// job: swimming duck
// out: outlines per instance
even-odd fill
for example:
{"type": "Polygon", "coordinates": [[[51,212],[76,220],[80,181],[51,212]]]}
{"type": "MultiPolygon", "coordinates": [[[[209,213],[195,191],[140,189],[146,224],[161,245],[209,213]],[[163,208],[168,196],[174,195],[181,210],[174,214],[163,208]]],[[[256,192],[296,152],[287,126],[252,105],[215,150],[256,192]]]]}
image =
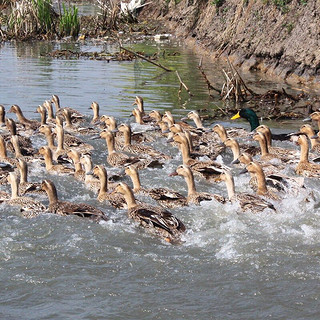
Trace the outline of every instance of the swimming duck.
{"type": "Polygon", "coordinates": [[[52,132],[51,127],[48,125],[41,125],[39,128],[39,132],[42,134],[44,134],[47,142],[47,146],[54,152],[56,150],[56,146],[54,144],[54,136],[52,132]]]}
{"type": "Polygon", "coordinates": [[[120,193],[124,195],[128,208],[128,216],[136,221],[145,228],[151,233],[161,237],[162,238],[171,243],[180,243],[182,234],[186,229],[183,223],[177,218],[172,215],[172,213],[161,207],[150,206],[150,205],[144,203],[138,204],[137,203],[130,187],[124,183],[120,183],[115,190],[120,193]]]}
{"type": "Polygon", "coordinates": [[[258,127],[260,125],[259,120],[256,114],[252,109],[248,108],[243,108],[235,115],[230,119],[233,120],[240,118],[240,117],[245,119],[249,122],[250,126],[250,131],[252,131],[258,127]]]}
{"type": "Polygon", "coordinates": [[[134,103],[131,105],[137,105],[137,109],[138,109],[141,115],[143,122],[154,122],[154,118],[149,115],[146,115],[145,113],[144,106],[144,102],[142,97],[140,96],[136,96],[135,99],[134,103]]]}
{"type": "Polygon", "coordinates": [[[82,165],[80,161],[80,154],[77,150],[73,149],[70,149],[67,153],[67,155],[72,161],[74,165],[75,170],[74,173],[74,177],[78,180],[84,182],[85,180],[85,172],[82,167],[82,165]]]}
{"type": "Polygon", "coordinates": [[[229,200],[232,202],[238,202],[243,212],[249,210],[255,212],[259,212],[264,210],[267,208],[269,208],[275,211],[277,211],[276,210],[272,203],[269,202],[261,198],[260,196],[246,193],[235,193],[235,189],[234,180],[232,175],[229,171],[225,171],[225,172],[221,174],[221,181],[225,181],[227,189],[228,195],[229,200]]]}
{"type": "Polygon", "coordinates": [[[20,207],[21,212],[23,212],[23,216],[27,218],[30,218],[35,217],[44,212],[47,211],[46,207],[40,202],[30,197],[20,196],[19,195],[19,182],[17,176],[14,172],[10,172],[9,176],[8,177],[8,182],[10,183],[11,187],[11,196],[10,198],[6,196],[2,197],[0,200],[0,202],[4,202],[8,205],[16,206],[20,207]]]}
{"type": "Polygon", "coordinates": [[[5,141],[2,135],[0,135],[0,161],[3,162],[9,163],[9,164],[14,166],[15,165],[17,164],[17,159],[9,158],[7,155],[7,150],[6,146],[5,141]]]}
{"type": "Polygon", "coordinates": [[[42,146],[39,150],[39,154],[44,156],[46,170],[50,173],[72,174],[74,173],[74,170],[72,168],[64,166],[65,165],[59,164],[53,164],[52,152],[50,148],[47,146],[42,146]]]}
{"type": "Polygon", "coordinates": [[[51,102],[52,103],[54,103],[56,110],[56,117],[58,114],[58,116],[62,114],[62,109],[67,109],[70,111],[72,119],[72,122],[78,123],[80,122],[84,122],[84,116],[78,111],[74,109],[68,107],[62,108],[60,106],[60,100],[58,96],[56,95],[52,95],[51,102]]]}
{"type": "Polygon", "coordinates": [[[46,100],[43,104],[44,108],[45,107],[47,111],[47,122],[51,123],[55,123],[55,119],[56,121],[54,114],[51,101],[50,100],[46,100]]]}
{"type": "Polygon", "coordinates": [[[319,111],[315,111],[317,112],[312,112],[314,113],[310,114],[310,116],[313,121],[317,121],[318,127],[320,131],[320,113],[319,111]]]}
{"type": "Polygon", "coordinates": [[[306,134],[310,140],[311,144],[311,151],[312,151],[316,153],[320,153],[320,142],[318,138],[319,137],[315,135],[315,132],[309,124],[305,124],[301,126],[299,131],[302,133],[306,134]]]}
{"type": "Polygon", "coordinates": [[[77,124],[73,124],[71,118],[71,113],[69,109],[63,109],[63,111],[62,113],[65,119],[65,124],[64,129],[68,132],[76,134],[84,135],[88,135],[97,134],[98,132],[95,128],[91,127],[88,127],[80,126],[77,124]]]}
{"type": "Polygon", "coordinates": [[[28,177],[27,179],[28,171],[27,162],[22,159],[18,159],[17,166],[18,170],[19,168],[20,177],[19,190],[19,194],[23,195],[27,193],[43,193],[43,192],[40,187],[41,187],[41,183],[35,182],[28,182],[28,177]]]}
{"type": "Polygon", "coordinates": [[[114,142],[114,138],[113,133],[107,130],[105,130],[100,133],[100,137],[106,140],[108,151],[107,161],[111,166],[116,167],[122,167],[125,165],[129,165],[131,164],[140,169],[151,166],[158,166],[160,165],[158,161],[156,160],[150,160],[142,158],[134,157],[130,157],[123,153],[122,153],[115,151],[114,142]]]}
{"type": "Polygon", "coordinates": [[[0,127],[4,127],[6,125],[5,122],[5,107],[2,105],[0,105],[0,127]]]}
{"type": "Polygon", "coordinates": [[[112,189],[113,189],[117,186],[114,184],[110,184],[108,183],[107,172],[104,166],[100,165],[96,165],[93,169],[93,173],[94,175],[99,177],[100,183],[99,194],[98,192],[97,200],[100,202],[108,201],[113,207],[118,208],[122,208],[127,207],[125,199],[121,193],[115,192],[115,190],[110,191],[108,190],[109,184],[111,188],[112,189]]]}
{"type": "Polygon", "coordinates": [[[159,111],[155,110],[151,110],[153,111],[149,112],[149,117],[150,117],[158,124],[161,120],[162,122],[162,116],[159,111]]]}
{"type": "Polygon", "coordinates": [[[136,123],[141,124],[141,125],[145,124],[144,120],[142,118],[142,114],[139,109],[136,108],[132,110],[132,113],[135,118],[136,123]]]}
{"type": "Polygon", "coordinates": [[[29,162],[33,162],[38,160],[38,156],[37,153],[30,152],[26,152],[25,148],[23,154],[22,151],[23,150],[20,146],[18,136],[16,135],[12,135],[11,138],[11,142],[14,149],[15,156],[18,160],[18,158],[24,159],[24,160],[29,162]]]}
{"type": "Polygon", "coordinates": [[[214,199],[222,203],[226,200],[225,199],[219,195],[202,192],[197,192],[196,190],[194,178],[193,174],[191,170],[188,166],[182,165],[181,165],[177,167],[176,171],[170,174],[170,176],[174,176],[177,175],[182,176],[184,177],[187,184],[188,191],[187,202],[189,204],[195,204],[199,205],[201,201],[210,201],[214,199]]]}
{"type": "Polygon", "coordinates": [[[93,110],[93,117],[91,121],[91,124],[95,124],[100,123],[100,119],[99,112],[100,108],[98,103],[94,101],[93,101],[90,106],[89,108],[93,110]]]}
{"type": "Polygon", "coordinates": [[[93,206],[83,203],[73,203],[66,201],[62,201],[58,199],[57,192],[56,188],[52,181],[48,180],[44,180],[41,186],[43,190],[47,193],[49,200],[49,204],[48,211],[60,215],[74,215],[79,216],[84,218],[88,218],[98,222],[102,220],[107,221],[108,219],[104,212],[100,210],[93,206]]]}
{"type": "Polygon", "coordinates": [[[154,199],[161,205],[168,208],[174,208],[184,206],[188,204],[185,197],[179,193],[175,191],[164,188],[154,188],[148,189],[141,187],[140,179],[139,177],[138,170],[131,166],[127,166],[125,170],[126,175],[130,176],[133,184],[133,190],[134,194],[138,194],[147,195],[154,199]]]}
{"type": "Polygon", "coordinates": [[[118,130],[123,133],[124,138],[124,142],[123,146],[119,147],[118,145],[119,150],[129,153],[133,154],[137,154],[141,155],[141,154],[150,156],[153,158],[158,159],[167,160],[171,159],[171,157],[160,152],[149,146],[147,146],[140,144],[131,144],[131,138],[132,134],[131,129],[129,125],[123,123],[119,127],[118,125],[118,130]]]}
{"type": "Polygon", "coordinates": [[[10,109],[9,108],[9,113],[15,113],[18,119],[19,123],[26,127],[28,129],[35,130],[39,128],[41,124],[39,121],[34,120],[30,120],[25,117],[22,112],[21,108],[17,105],[12,105],[10,109]]]}
{"type": "Polygon", "coordinates": [[[298,136],[293,136],[292,139],[295,142],[300,146],[301,153],[300,154],[300,160],[296,168],[295,167],[295,172],[300,175],[302,175],[306,177],[320,177],[320,164],[317,164],[309,162],[309,149],[307,137],[304,135],[300,135],[298,136]]]}
{"type": "MultiPolygon", "coordinates": [[[[171,112],[169,111],[165,111],[164,116],[163,114],[162,121],[167,122],[169,127],[176,123],[171,112]]],[[[181,121],[176,124],[179,124],[182,128],[184,130],[188,130],[192,131],[196,129],[196,128],[192,126],[185,122],[181,121]]]]}
{"type": "Polygon", "coordinates": [[[38,112],[40,114],[41,118],[40,124],[42,125],[46,125],[47,124],[46,120],[47,122],[47,111],[45,107],[41,105],[39,105],[36,110],[36,112],[38,112]]]}
{"type": "Polygon", "coordinates": [[[91,157],[89,154],[82,154],[81,158],[80,159],[80,163],[83,165],[85,173],[85,177],[84,180],[86,187],[93,191],[97,192],[98,191],[100,187],[100,180],[94,177],[92,169],[93,169],[93,165],[91,157]]]}
{"type": "Polygon", "coordinates": [[[190,152],[187,140],[183,134],[177,133],[173,138],[173,140],[181,145],[181,152],[182,156],[183,164],[190,167],[194,174],[206,179],[215,181],[219,178],[221,171],[228,168],[219,163],[212,161],[201,161],[190,158],[190,152]]]}

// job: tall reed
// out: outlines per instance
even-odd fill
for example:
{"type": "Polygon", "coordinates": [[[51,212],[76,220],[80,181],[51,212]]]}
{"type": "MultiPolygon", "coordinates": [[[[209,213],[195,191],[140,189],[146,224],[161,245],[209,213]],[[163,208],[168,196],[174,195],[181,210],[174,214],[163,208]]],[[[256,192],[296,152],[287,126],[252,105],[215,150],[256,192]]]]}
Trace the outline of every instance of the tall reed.
{"type": "Polygon", "coordinates": [[[75,38],[78,36],[80,29],[80,22],[78,16],[78,8],[74,6],[72,7],[66,8],[65,4],[63,3],[62,5],[63,9],[63,13],[60,18],[59,27],[61,36],[71,36],[75,38]]]}

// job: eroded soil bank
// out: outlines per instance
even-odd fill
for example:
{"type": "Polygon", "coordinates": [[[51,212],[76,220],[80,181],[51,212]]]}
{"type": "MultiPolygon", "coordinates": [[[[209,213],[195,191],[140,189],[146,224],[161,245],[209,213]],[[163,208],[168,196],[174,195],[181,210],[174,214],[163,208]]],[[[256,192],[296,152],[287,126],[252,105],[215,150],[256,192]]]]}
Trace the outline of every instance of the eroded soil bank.
{"type": "Polygon", "coordinates": [[[320,85],[320,2],[315,0],[294,1],[278,0],[216,0],[212,1],[194,0],[183,0],[177,4],[172,0],[170,2],[162,1],[146,6],[142,13],[142,17],[146,16],[161,19],[174,34],[180,36],[204,49],[214,58],[229,56],[236,66],[240,67],[244,70],[260,70],[268,74],[277,76],[290,82],[306,82],[320,85]]]}

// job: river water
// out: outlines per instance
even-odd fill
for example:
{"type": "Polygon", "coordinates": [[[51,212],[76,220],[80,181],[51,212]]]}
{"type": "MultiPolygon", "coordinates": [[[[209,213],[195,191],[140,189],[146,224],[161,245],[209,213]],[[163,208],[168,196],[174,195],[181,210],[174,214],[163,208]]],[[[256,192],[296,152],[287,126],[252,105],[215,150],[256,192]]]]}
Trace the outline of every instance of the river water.
{"type": "MultiPolygon", "coordinates": [[[[43,167],[34,165],[29,168],[29,180],[40,181],[47,176],[55,182],[60,198],[76,202],[86,202],[97,206],[106,211],[111,221],[98,224],[80,218],[64,217],[47,214],[31,220],[23,218],[17,209],[0,204],[0,319],[246,319],[318,319],[320,314],[319,299],[320,272],[319,263],[320,250],[319,181],[307,180],[305,189],[295,198],[288,196],[277,205],[278,213],[238,214],[236,205],[221,205],[213,201],[197,206],[170,210],[188,226],[183,245],[176,246],[168,244],[148,234],[127,218],[125,210],[116,210],[95,200],[95,194],[71,177],[47,175],[43,167]],[[312,189],[315,197],[304,201],[312,189]]],[[[63,106],[68,105],[76,108],[90,117],[92,112],[88,108],[93,100],[99,102],[102,114],[113,115],[120,121],[133,122],[129,117],[135,95],[144,96],[146,110],[169,110],[178,117],[193,109],[211,109],[222,103],[217,99],[208,98],[206,87],[196,68],[200,58],[178,43],[170,44],[152,43],[148,45],[135,45],[136,50],[143,49],[147,53],[166,50],[166,58],[160,62],[178,70],[182,78],[189,86],[194,95],[191,99],[184,92],[178,100],[178,82],[175,73],[167,73],[146,62],[114,62],[83,60],[54,60],[40,55],[55,48],[65,48],[98,51],[102,49],[112,52],[115,48],[99,44],[55,44],[51,43],[5,44],[0,47],[0,103],[8,109],[13,104],[19,104],[28,117],[39,118],[34,109],[53,94],[59,95],[63,106]]],[[[154,146],[175,156],[163,169],[148,169],[141,172],[141,181],[146,187],[165,186],[185,193],[186,187],[181,177],[167,177],[181,162],[178,151],[160,138],[154,146]]],[[[288,88],[285,84],[272,82],[255,74],[248,74],[245,81],[267,89],[288,88]]],[[[196,180],[197,190],[226,195],[225,187],[196,180]]],[[[105,163],[107,153],[104,141],[95,140],[94,163],[105,163]]],[[[248,192],[248,176],[235,174],[236,190],[248,192]]],[[[206,63],[217,84],[221,85],[221,66],[206,63]]],[[[33,142],[38,147],[45,143],[43,137],[34,137],[33,142]]],[[[236,125],[248,128],[247,123],[237,121],[236,125]]],[[[223,156],[226,163],[230,163],[231,155],[223,156]]],[[[294,130],[301,126],[301,121],[294,123],[294,130]]],[[[292,175],[293,169],[288,167],[287,172],[292,175]]],[[[288,142],[289,147],[296,148],[288,142]]]]}

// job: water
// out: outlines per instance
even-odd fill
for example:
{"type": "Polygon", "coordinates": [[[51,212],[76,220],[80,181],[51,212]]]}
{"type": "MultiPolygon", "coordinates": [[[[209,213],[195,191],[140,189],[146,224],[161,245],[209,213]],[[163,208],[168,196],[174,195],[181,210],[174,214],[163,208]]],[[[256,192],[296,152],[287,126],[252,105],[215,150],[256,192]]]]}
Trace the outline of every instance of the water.
{"type": "MultiPolygon", "coordinates": [[[[44,169],[34,165],[29,168],[29,180],[39,181],[48,177],[55,182],[60,198],[93,204],[106,211],[111,220],[99,224],[91,223],[84,219],[47,214],[32,220],[23,219],[16,209],[0,204],[0,282],[2,290],[0,296],[0,319],[249,319],[319,319],[319,249],[320,233],[318,180],[307,180],[306,187],[296,199],[288,196],[277,206],[278,213],[238,214],[238,207],[234,204],[222,205],[212,201],[199,206],[170,210],[188,226],[183,245],[173,246],[149,235],[127,218],[124,210],[117,210],[95,201],[95,194],[71,177],[47,175],[44,169]],[[314,199],[308,196],[314,190],[314,199]]],[[[19,104],[27,116],[37,118],[34,109],[54,93],[60,96],[62,105],[75,107],[91,117],[90,103],[94,100],[100,103],[101,113],[115,116],[120,121],[128,121],[135,95],[143,95],[146,109],[170,110],[176,115],[185,115],[190,109],[212,108],[220,104],[219,99],[209,100],[203,80],[196,71],[199,58],[186,49],[177,45],[151,43],[149,47],[137,44],[136,49],[144,49],[148,54],[165,48],[168,53],[179,52],[181,55],[169,56],[160,63],[176,68],[195,96],[190,99],[184,92],[178,100],[178,82],[174,73],[167,73],[145,62],[112,62],[80,60],[52,60],[39,54],[61,46],[51,43],[35,44],[4,44],[0,50],[0,103],[8,109],[13,104],[19,104]]],[[[176,150],[160,138],[155,144],[157,148],[175,156],[163,169],[149,169],[141,172],[141,183],[147,187],[166,186],[185,193],[186,187],[182,177],[167,177],[182,161],[176,150]]],[[[197,190],[227,195],[223,184],[215,185],[196,180],[197,190]]],[[[247,82],[256,83],[262,88],[281,88],[285,84],[269,82],[266,78],[258,83],[259,75],[247,74],[247,82]]],[[[95,140],[94,163],[105,163],[106,151],[105,142],[95,140]]],[[[248,191],[248,177],[235,175],[236,190],[248,191]]],[[[117,48],[90,44],[80,49],[96,51],[103,49],[111,51],[117,48]]],[[[221,81],[220,66],[211,65],[209,70],[216,75],[217,84],[221,81]]],[[[80,45],[61,44],[62,48],[78,50],[80,45]]],[[[44,143],[44,139],[36,137],[33,142],[38,147],[44,143]]],[[[293,126],[296,130],[301,124],[298,120],[293,126]]],[[[235,123],[248,128],[243,121],[235,123]]]]}

